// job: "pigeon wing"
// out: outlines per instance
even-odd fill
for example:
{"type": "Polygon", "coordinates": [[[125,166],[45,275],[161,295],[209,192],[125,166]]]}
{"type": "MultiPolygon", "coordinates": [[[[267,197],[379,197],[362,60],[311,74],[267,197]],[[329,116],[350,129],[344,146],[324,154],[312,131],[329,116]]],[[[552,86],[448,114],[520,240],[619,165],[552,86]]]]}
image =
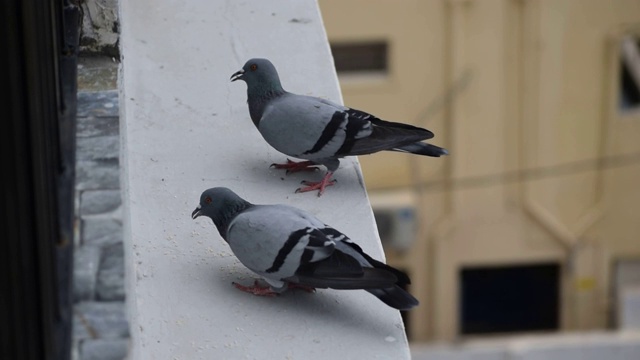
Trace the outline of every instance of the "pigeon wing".
{"type": "Polygon", "coordinates": [[[228,242],[233,252],[243,265],[263,277],[280,280],[294,274],[302,262],[314,262],[329,257],[333,251],[336,244],[317,229],[317,225],[324,226],[321,222],[311,215],[295,208],[283,205],[257,205],[240,214],[230,223],[227,233],[228,242]]]}
{"type": "Polygon", "coordinates": [[[371,122],[357,117],[350,118],[347,108],[323,99],[309,96],[305,96],[288,93],[273,100],[267,105],[258,126],[260,132],[267,142],[277,150],[283,153],[294,157],[311,160],[333,158],[337,154],[345,152],[355,140],[369,136],[371,132],[371,122]]]}

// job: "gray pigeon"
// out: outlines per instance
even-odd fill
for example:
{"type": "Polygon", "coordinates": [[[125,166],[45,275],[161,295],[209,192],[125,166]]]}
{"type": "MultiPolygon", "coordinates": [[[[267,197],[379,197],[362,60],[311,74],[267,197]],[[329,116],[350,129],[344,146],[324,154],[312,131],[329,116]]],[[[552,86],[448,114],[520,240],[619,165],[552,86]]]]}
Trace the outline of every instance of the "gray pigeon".
{"type": "Polygon", "coordinates": [[[307,161],[295,162],[288,160],[286,164],[271,164],[276,168],[285,169],[289,172],[314,169],[316,165],[324,165],[328,171],[320,182],[303,181],[306,186],[295,191],[302,192],[318,190],[318,196],[322,195],[326,187],[334,184],[335,180],[330,179],[339,166],[339,159],[343,157],[370,154],[385,150],[437,157],[448,154],[447,149],[421,142],[434,136],[431,131],[410,125],[382,120],[365,112],[349,108],[321,98],[299,95],[287,92],[282,88],[278,74],[272,63],[266,59],[250,59],[242,69],[231,76],[231,81],[242,80],[246,82],[250,117],[266,141],[277,150],[290,156],[307,161]]]}
{"type": "Polygon", "coordinates": [[[262,277],[269,286],[262,286],[256,281],[251,287],[233,283],[236,288],[256,295],[273,296],[289,288],[301,288],[311,292],[316,288],[349,289],[364,289],[391,307],[401,310],[406,310],[418,305],[418,300],[401,288],[411,282],[405,273],[372,258],[342,233],[324,223],[311,214],[294,207],[283,205],[255,205],[248,202],[227,188],[217,187],[202,192],[199,204],[192,214],[192,219],[205,215],[212,219],[220,234],[243,265],[262,277]]]}

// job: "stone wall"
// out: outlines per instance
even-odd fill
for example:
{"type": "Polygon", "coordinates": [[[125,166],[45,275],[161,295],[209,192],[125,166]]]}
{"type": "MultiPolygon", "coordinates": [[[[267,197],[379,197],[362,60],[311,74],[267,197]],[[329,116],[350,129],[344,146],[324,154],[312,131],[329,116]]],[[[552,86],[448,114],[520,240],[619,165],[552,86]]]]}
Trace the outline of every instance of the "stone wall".
{"type": "Polygon", "coordinates": [[[77,154],[76,171],[77,230],[74,258],[74,358],[80,360],[100,359],[105,360],[118,360],[126,356],[128,346],[129,328],[125,312],[124,273],[124,255],[122,238],[121,197],[119,178],[119,110],[117,89],[102,91],[78,92],[77,154]]]}
{"type": "Polygon", "coordinates": [[[118,0],[81,0],[80,5],[83,12],[83,20],[80,44],[80,50],[83,55],[104,55],[112,57],[119,58],[119,27],[118,0]]]}

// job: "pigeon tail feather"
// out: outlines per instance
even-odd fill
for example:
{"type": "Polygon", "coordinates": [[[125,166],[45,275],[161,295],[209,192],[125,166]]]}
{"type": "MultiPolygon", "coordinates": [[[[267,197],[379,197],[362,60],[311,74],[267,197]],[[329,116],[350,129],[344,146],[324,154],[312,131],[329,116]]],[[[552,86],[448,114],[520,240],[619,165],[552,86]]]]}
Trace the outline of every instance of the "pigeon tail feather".
{"type": "Polygon", "coordinates": [[[364,268],[361,275],[346,274],[341,276],[319,276],[316,274],[299,273],[283,280],[300,285],[316,288],[328,288],[344,290],[350,290],[361,289],[370,290],[390,287],[397,282],[397,277],[388,271],[374,268],[364,268]]]}
{"type": "Polygon", "coordinates": [[[406,291],[397,285],[390,287],[375,289],[364,289],[368,292],[375,296],[384,303],[389,306],[396,309],[401,310],[408,310],[418,305],[419,301],[414,297],[406,291]]]}
{"type": "MultiPolygon", "coordinates": [[[[355,140],[347,152],[343,154],[339,153],[338,156],[351,156],[371,154],[379,151],[388,150],[415,143],[420,141],[429,139],[433,137],[433,133],[428,130],[404,124],[397,124],[403,126],[374,126],[370,135],[365,138],[355,140]]],[[[396,124],[389,122],[384,122],[390,124],[396,124]]]]}
{"type": "Polygon", "coordinates": [[[395,285],[401,285],[399,286],[407,285],[411,283],[410,279],[406,273],[384,263],[376,260],[364,252],[360,246],[353,242],[346,242],[338,243],[338,247],[343,244],[349,247],[354,250],[368,262],[372,267],[388,271],[394,274],[398,279],[395,285]]]}
{"type": "Polygon", "coordinates": [[[431,144],[419,142],[415,142],[406,145],[394,147],[391,151],[404,152],[420,155],[428,156],[433,157],[439,157],[450,153],[445,149],[431,144]]]}
{"type": "Polygon", "coordinates": [[[411,283],[410,279],[406,273],[386,264],[376,260],[372,258],[366,253],[362,252],[362,254],[370,264],[376,268],[388,271],[392,273],[396,276],[398,280],[395,285],[407,285],[411,283]]]}

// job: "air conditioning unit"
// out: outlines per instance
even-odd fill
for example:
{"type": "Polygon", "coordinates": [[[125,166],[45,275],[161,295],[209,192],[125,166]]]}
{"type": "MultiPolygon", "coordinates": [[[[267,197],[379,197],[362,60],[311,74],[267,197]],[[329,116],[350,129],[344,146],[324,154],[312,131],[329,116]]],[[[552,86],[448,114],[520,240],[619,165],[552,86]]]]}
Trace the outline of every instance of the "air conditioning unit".
{"type": "Polygon", "coordinates": [[[620,292],[618,300],[618,328],[624,330],[632,330],[630,329],[640,330],[640,286],[627,286],[620,292]]]}
{"type": "Polygon", "coordinates": [[[613,292],[615,299],[614,311],[617,328],[622,330],[635,329],[640,329],[640,259],[619,259],[615,261],[613,292]]]}
{"type": "Polygon", "coordinates": [[[383,246],[401,252],[409,250],[415,240],[417,228],[416,211],[414,207],[398,205],[397,206],[374,207],[373,211],[381,241],[383,246]]]}

